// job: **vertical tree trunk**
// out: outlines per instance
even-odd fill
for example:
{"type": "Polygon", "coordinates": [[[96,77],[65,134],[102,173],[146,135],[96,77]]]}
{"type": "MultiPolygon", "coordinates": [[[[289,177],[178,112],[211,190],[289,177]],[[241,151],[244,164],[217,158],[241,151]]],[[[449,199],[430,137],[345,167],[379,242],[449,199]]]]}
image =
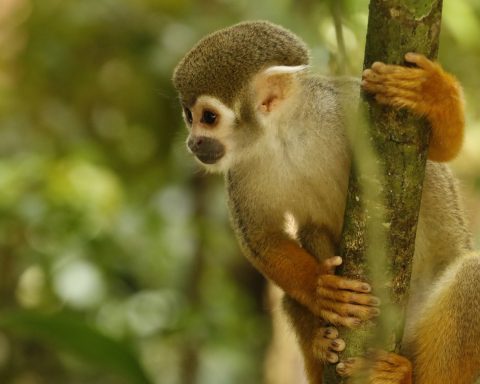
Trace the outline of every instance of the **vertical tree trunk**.
{"type": "MultiPolygon", "coordinates": [[[[344,259],[344,264],[339,273],[356,279],[371,279],[375,293],[382,299],[382,313],[375,328],[368,326],[358,330],[343,332],[347,347],[341,358],[362,355],[367,344],[399,352],[403,328],[404,312],[407,300],[418,215],[427,153],[429,132],[424,121],[413,117],[405,111],[397,111],[377,104],[365,96],[368,106],[363,106],[370,121],[365,132],[356,132],[354,151],[354,160],[348,193],[343,236],[340,253],[344,259]],[[373,143],[373,151],[364,149],[373,143]]],[[[364,68],[370,67],[374,60],[392,64],[404,64],[404,54],[408,52],[420,52],[431,58],[436,58],[441,17],[442,0],[371,0],[365,53],[364,68]]],[[[328,366],[323,381],[329,384],[341,383],[342,379],[335,375],[335,366],[328,366]]]]}

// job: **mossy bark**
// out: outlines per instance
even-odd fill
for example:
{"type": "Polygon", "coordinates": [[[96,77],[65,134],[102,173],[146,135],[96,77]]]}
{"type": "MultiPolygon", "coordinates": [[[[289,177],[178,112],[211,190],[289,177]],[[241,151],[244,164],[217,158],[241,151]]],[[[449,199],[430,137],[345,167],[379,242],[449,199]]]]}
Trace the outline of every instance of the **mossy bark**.
{"type": "MultiPolygon", "coordinates": [[[[372,281],[374,293],[382,298],[382,314],[374,326],[368,325],[358,330],[341,332],[341,336],[346,340],[347,347],[341,358],[363,355],[366,346],[375,346],[399,353],[413,257],[417,220],[421,197],[428,146],[429,130],[425,121],[415,117],[404,110],[397,110],[377,104],[364,94],[363,107],[370,123],[366,124],[368,136],[356,135],[354,143],[373,143],[373,151],[353,145],[354,159],[350,181],[340,253],[345,261],[338,273],[352,278],[372,281]]],[[[404,55],[408,52],[422,53],[431,58],[435,58],[437,54],[440,28],[442,0],[371,0],[365,54],[364,67],[368,69],[375,60],[391,64],[405,64],[404,55]]],[[[329,384],[342,383],[342,379],[335,373],[335,366],[331,365],[325,370],[324,383],[329,384]]]]}

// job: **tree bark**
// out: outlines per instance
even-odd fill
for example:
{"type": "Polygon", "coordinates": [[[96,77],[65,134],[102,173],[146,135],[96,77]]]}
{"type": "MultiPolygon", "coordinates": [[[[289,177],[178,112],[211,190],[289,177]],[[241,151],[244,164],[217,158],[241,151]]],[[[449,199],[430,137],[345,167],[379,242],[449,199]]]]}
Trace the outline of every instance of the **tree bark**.
{"type": "MultiPolygon", "coordinates": [[[[403,329],[405,308],[407,302],[417,222],[427,155],[429,131],[425,121],[414,117],[404,110],[399,111],[377,104],[365,94],[363,98],[362,106],[369,121],[365,129],[356,127],[353,150],[354,158],[348,193],[342,240],[340,250],[344,263],[338,273],[356,279],[371,280],[375,294],[382,300],[381,314],[375,326],[367,325],[357,330],[340,332],[345,340],[347,347],[341,358],[363,355],[368,345],[399,352],[403,329]]],[[[442,5],[442,0],[370,0],[369,16],[364,64],[364,68],[370,67],[375,60],[391,64],[405,64],[404,55],[408,52],[422,53],[431,58],[437,57],[442,5]]],[[[325,371],[324,382],[329,384],[342,383],[342,379],[335,373],[335,366],[331,365],[325,371]]]]}

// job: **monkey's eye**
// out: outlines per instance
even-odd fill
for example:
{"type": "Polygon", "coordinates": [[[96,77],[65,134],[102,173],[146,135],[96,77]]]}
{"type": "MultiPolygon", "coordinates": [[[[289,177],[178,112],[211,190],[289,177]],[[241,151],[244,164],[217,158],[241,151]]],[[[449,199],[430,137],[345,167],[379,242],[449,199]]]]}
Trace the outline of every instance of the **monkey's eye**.
{"type": "Polygon", "coordinates": [[[189,124],[192,124],[193,120],[193,116],[191,110],[185,107],[184,110],[185,115],[187,120],[189,124]]]}
{"type": "Polygon", "coordinates": [[[206,124],[208,125],[212,125],[216,122],[217,116],[214,112],[208,110],[204,110],[206,111],[203,111],[202,119],[201,121],[206,124]]]}

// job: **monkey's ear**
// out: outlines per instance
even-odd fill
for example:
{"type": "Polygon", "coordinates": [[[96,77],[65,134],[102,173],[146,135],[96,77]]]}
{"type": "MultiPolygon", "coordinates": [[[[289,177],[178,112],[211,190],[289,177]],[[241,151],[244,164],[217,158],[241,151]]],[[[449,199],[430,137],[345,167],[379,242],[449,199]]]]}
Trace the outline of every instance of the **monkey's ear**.
{"type": "Polygon", "coordinates": [[[278,108],[292,94],[296,87],[298,79],[297,74],[305,70],[309,66],[303,65],[299,66],[274,66],[270,67],[256,75],[253,81],[253,85],[255,94],[255,99],[256,107],[263,113],[268,114],[278,108]]]}

